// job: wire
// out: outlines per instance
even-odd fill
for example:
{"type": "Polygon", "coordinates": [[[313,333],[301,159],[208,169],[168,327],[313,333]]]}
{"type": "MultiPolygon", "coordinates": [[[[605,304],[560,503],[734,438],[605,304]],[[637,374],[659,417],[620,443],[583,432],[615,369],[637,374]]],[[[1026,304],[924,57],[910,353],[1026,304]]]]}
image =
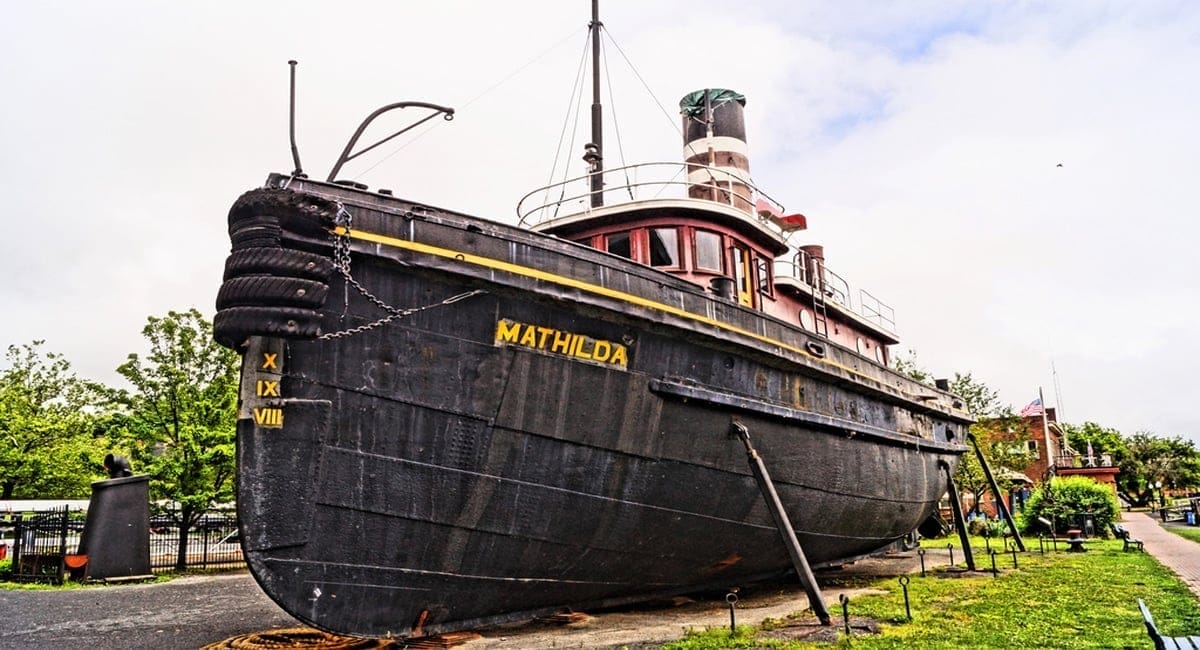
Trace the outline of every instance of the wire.
{"type": "MultiPolygon", "coordinates": [[[[462,104],[458,110],[464,109],[527,69],[563,44],[563,43],[577,36],[579,29],[575,29],[563,37],[556,41],[550,46],[518,68],[462,104]]],[[[433,124],[420,131],[408,140],[402,143],[354,177],[357,180],[423,137],[438,124],[433,124]]]]}
{"type": "MultiPolygon", "coordinates": [[[[667,120],[671,123],[678,134],[682,137],[682,131],[676,121],[665,108],[652,91],[647,83],[630,60],[625,54],[615,39],[610,33],[609,38],[636,77],[643,86],[643,87],[660,109],[667,120]]],[[[604,29],[607,33],[607,28],[604,29]]]]}
{"type": "MultiPolygon", "coordinates": [[[[629,171],[625,159],[623,151],[623,141],[620,134],[615,105],[616,101],[616,96],[612,89],[611,81],[610,68],[607,61],[607,50],[602,50],[604,58],[605,76],[606,82],[608,86],[610,104],[613,121],[614,133],[616,137],[618,154],[625,179],[625,185],[631,201],[635,199],[633,192],[633,187],[629,177],[629,171]]],[[[612,36],[605,31],[611,43],[613,40],[612,36]]],[[[603,24],[601,24],[601,29],[604,29],[603,24]]]]}
{"type": "MultiPolygon", "coordinates": [[[[554,161],[550,169],[550,182],[546,187],[546,197],[542,206],[550,205],[550,196],[551,190],[554,186],[554,177],[558,172],[558,165],[559,157],[565,154],[569,156],[571,151],[575,149],[575,134],[578,130],[577,126],[580,122],[580,111],[583,106],[583,84],[584,70],[587,70],[588,54],[588,47],[592,40],[592,30],[588,30],[588,37],[583,39],[583,53],[580,57],[580,64],[576,67],[575,78],[575,83],[571,85],[571,97],[566,106],[566,114],[563,119],[563,132],[558,134],[558,145],[554,153],[554,161]],[[563,140],[569,130],[571,134],[571,143],[563,149],[563,140]],[[574,125],[571,124],[571,106],[575,106],[575,116],[574,125]]],[[[571,165],[563,163],[563,181],[558,184],[558,200],[554,202],[554,217],[558,217],[558,208],[563,205],[563,199],[566,194],[566,176],[569,172],[571,165]]]]}

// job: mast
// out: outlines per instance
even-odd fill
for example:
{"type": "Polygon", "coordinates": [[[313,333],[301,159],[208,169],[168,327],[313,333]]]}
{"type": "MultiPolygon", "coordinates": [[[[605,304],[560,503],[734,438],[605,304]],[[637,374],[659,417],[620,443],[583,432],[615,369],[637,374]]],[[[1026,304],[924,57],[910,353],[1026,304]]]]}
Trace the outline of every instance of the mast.
{"type": "Polygon", "coordinates": [[[593,101],[591,107],[591,141],[585,148],[584,160],[590,164],[590,190],[592,207],[599,207],[603,205],[603,176],[602,113],[600,89],[600,29],[602,25],[599,19],[599,0],[592,0],[592,17],[589,26],[592,42],[592,87],[593,101]]]}

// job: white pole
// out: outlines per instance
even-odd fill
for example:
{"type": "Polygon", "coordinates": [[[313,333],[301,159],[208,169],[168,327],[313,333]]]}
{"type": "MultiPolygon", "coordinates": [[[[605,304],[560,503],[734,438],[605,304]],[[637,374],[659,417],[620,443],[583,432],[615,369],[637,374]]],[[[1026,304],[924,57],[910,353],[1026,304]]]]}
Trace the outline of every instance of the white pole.
{"type": "Polygon", "coordinates": [[[1047,456],[1048,468],[1052,468],[1056,466],[1056,458],[1052,455],[1051,440],[1048,425],[1048,420],[1047,409],[1043,395],[1043,391],[1041,386],[1039,386],[1039,403],[1041,404],[1044,441],[1047,456]]]}

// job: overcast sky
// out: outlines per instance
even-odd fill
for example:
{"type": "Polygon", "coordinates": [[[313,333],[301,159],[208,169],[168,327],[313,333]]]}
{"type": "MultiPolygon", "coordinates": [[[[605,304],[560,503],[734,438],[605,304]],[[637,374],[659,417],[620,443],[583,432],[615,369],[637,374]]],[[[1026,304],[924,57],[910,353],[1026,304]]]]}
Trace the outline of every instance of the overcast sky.
{"type": "MultiPolygon", "coordinates": [[[[1190,372],[1200,301],[1195,195],[1200,168],[1200,6],[1193,2],[865,2],[606,0],[601,20],[653,93],[652,97],[606,38],[615,117],[626,162],[680,159],[675,103],[688,91],[723,86],[745,94],[752,175],[759,186],[810,221],[803,243],[825,244],[829,268],[893,306],[902,345],[938,377],[970,372],[1017,409],[1036,397],[1040,385],[1066,421],[1200,439],[1200,396],[1190,372]]],[[[224,224],[230,202],[273,172],[293,169],[287,139],[288,59],[299,59],[298,139],[305,170],[323,179],[353,128],[372,109],[397,100],[420,100],[454,106],[458,117],[348,165],[342,175],[435,205],[514,223],[516,201],[548,180],[591,15],[587,0],[388,2],[107,2],[10,2],[0,28],[0,182],[6,236],[0,242],[0,346],[46,339],[46,349],[63,353],[82,376],[117,385],[115,369],[130,352],[143,352],[145,318],[195,306],[210,318],[229,245],[224,224]]],[[[606,133],[607,163],[617,158],[615,132],[606,133]]],[[[569,156],[577,165],[586,130],[569,156]]]]}

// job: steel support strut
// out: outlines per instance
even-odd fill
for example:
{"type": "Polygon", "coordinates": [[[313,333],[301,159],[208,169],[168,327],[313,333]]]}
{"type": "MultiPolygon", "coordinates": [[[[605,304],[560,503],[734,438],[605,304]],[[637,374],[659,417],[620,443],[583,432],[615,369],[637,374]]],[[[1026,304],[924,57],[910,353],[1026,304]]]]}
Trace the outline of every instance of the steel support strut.
{"type": "Polygon", "coordinates": [[[974,449],[997,504],[998,509],[1006,522],[1011,532],[1017,548],[1022,552],[1026,551],[1024,544],[1011,513],[1000,491],[998,484],[991,471],[988,463],[974,435],[968,432],[967,437],[974,449]]]}
{"type": "Polygon", "coordinates": [[[950,504],[962,546],[968,570],[976,571],[972,550],[970,545],[966,523],[959,498],[959,493],[948,464],[943,461],[939,461],[939,466],[945,471],[950,504]]]}
{"type": "Polygon", "coordinates": [[[808,597],[810,606],[822,624],[826,626],[831,625],[831,620],[821,592],[787,515],[780,500],[761,457],[752,445],[747,428],[735,420],[731,425],[731,432],[739,437],[745,445],[750,468],[761,491],[784,544],[788,551],[793,565],[808,597]]]}

